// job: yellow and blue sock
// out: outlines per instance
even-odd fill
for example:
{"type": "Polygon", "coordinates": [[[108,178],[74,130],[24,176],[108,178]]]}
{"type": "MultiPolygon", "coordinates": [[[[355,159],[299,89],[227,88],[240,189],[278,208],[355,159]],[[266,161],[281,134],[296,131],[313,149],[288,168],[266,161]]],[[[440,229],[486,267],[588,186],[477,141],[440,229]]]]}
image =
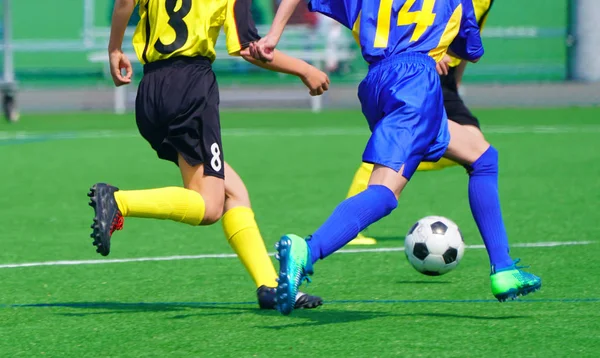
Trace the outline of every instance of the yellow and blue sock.
{"type": "Polygon", "coordinates": [[[222,218],[222,222],[224,233],[229,243],[252,278],[257,287],[264,285],[271,287],[277,287],[276,278],[277,274],[267,251],[254,216],[252,209],[248,207],[238,206],[227,211],[222,218]]]}
{"type": "Polygon", "coordinates": [[[387,187],[380,185],[371,185],[367,189],[356,195],[343,201],[336,208],[332,214],[326,221],[311,237],[307,242],[309,247],[313,263],[330,255],[345,245],[357,236],[357,234],[373,223],[386,216],[394,210],[397,206],[397,199],[392,191],[387,187]]]}
{"type": "Polygon", "coordinates": [[[482,237],[488,253],[491,265],[498,270],[512,265],[513,261],[509,254],[509,248],[508,239],[502,216],[498,188],[498,151],[491,146],[468,168],[470,176],[468,190],[471,210],[482,237]]]}

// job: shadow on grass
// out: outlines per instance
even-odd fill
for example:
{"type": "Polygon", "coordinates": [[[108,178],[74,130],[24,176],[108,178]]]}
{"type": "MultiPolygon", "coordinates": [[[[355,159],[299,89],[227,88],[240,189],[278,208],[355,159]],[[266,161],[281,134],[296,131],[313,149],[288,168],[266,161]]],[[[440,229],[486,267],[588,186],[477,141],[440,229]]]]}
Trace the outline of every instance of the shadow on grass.
{"type": "Polygon", "coordinates": [[[430,280],[432,281],[424,280],[400,280],[395,282],[398,284],[414,284],[425,285],[434,284],[432,285],[441,284],[449,284],[453,283],[449,281],[444,281],[430,280]]]}
{"type": "Polygon", "coordinates": [[[282,329],[307,327],[363,321],[379,318],[387,318],[391,317],[408,319],[420,317],[429,317],[439,319],[450,319],[455,320],[459,319],[470,320],[501,320],[524,319],[529,318],[529,316],[484,316],[437,313],[397,313],[370,311],[346,311],[327,309],[317,312],[312,312],[300,310],[294,311],[290,317],[292,319],[290,323],[262,326],[264,328],[278,330],[282,329]],[[303,321],[298,322],[299,318],[303,321]]]}
{"type": "MultiPolygon", "coordinates": [[[[240,315],[249,313],[268,318],[277,318],[279,323],[282,317],[275,310],[259,310],[254,302],[164,302],[148,303],[144,302],[134,303],[110,302],[68,302],[66,303],[50,303],[11,305],[12,308],[67,308],[79,310],[75,312],[62,312],[57,314],[70,317],[81,317],[97,315],[163,312],[177,314],[168,319],[186,319],[196,317],[219,316],[240,315]]],[[[424,313],[418,312],[396,313],[378,311],[356,310],[343,310],[325,307],[314,310],[295,310],[289,317],[289,323],[270,325],[258,325],[257,328],[280,329],[315,326],[364,321],[378,318],[397,317],[405,318],[428,317],[442,319],[491,320],[527,319],[529,316],[514,316],[465,315],[450,313],[424,313]]]]}
{"type": "MultiPolygon", "coordinates": [[[[49,303],[33,304],[13,305],[12,308],[69,308],[83,310],[79,312],[58,313],[58,315],[80,317],[94,315],[134,313],[161,312],[189,312],[190,309],[202,309],[207,311],[201,314],[207,316],[214,315],[237,314],[259,310],[250,304],[255,305],[255,303],[245,302],[156,302],[152,303],[144,302],[133,303],[115,302],[68,302],[66,303],[49,303]],[[221,310],[218,312],[213,312],[216,310],[221,310]],[[249,307],[240,307],[245,305],[249,307]]],[[[186,315],[179,315],[171,318],[181,318],[186,315]]]]}

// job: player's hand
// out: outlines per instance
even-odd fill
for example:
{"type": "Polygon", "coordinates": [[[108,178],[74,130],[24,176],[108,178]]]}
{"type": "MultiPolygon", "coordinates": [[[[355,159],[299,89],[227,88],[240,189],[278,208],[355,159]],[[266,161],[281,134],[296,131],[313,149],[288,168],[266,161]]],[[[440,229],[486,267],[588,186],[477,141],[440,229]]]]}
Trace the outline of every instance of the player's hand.
{"type": "Polygon", "coordinates": [[[269,34],[265,36],[258,41],[250,44],[249,48],[251,56],[257,60],[268,62],[272,61],[274,56],[274,51],[277,44],[279,40],[279,38],[269,34]]]}
{"type": "Polygon", "coordinates": [[[131,83],[131,79],[133,74],[132,66],[130,61],[127,57],[122,51],[118,50],[119,51],[113,51],[109,53],[110,69],[111,74],[114,84],[118,87],[127,84],[131,83]],[[125,75],[123,75],[123,70],[125,70],[125,75]]]}
{"type": "Polygon", "coordinates": [[[309,92],[311,96],[316,96],[321,95],[328,90],[330,82],[329,78],[327,74],[308,64],[307,69],[301,77],[301,79],[305,85],[309,88],[309,92]]]}
{"type": "Polygon", "coordinates": [[[436,65],[436,69],[439,75],[447,75],[449,70],[449,66],[452,61],[451,57],[447,55],[445,55],[442,60],[439,61],[436,65]]]}

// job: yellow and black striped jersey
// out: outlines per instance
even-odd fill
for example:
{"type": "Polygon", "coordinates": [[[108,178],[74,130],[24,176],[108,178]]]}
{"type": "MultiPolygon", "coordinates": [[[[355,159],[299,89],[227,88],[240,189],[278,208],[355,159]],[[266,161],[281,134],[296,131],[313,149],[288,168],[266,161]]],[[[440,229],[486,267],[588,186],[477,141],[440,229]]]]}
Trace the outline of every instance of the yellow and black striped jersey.
{"type": "MultiPolygon", "coordinates": [[[[491,8],[492,4],[494,0],[472,0],[475,14],[480,30],[481,32],[484,27],[487,20],[488,14],[491,8]]],[[[451,67],[455,67],[459,65],[461,61],[460,59],[452,58],[451,67]]]]}
{"type": "Polygon", "coordinates": [[[133,45],[140,62],[144,64],[177,56],[185,56],[189,57],[202,56],[206,57],[213,61],[216,57],[215,44],[222,28],[224,28],[227,50],[230,55],[236,55],[251,42],[259,39],[257,31],[251,13],[251,0],[135,0],[139,7],[140,18],[133,37],[133,45]]]}

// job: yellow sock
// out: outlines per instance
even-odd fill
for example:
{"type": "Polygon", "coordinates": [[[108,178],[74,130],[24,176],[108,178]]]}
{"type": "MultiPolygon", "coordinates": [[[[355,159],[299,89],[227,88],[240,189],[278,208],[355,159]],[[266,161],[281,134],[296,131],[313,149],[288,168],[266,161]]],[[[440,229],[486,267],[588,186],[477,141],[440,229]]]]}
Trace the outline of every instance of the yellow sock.
{"type": "Polygon", "coordinates": [[[257,287],[264,285],[271,287],[277,287],[276,279],[277,273],[269,256],[256,222],[254,218],[254,214],[251,208],[239,206],[229,210],[223,215],[222,219],[223,229],[229,243],[254,281],[257,287]]]}
{"type": "Polygon", "coordinates": [[[368,183],[372,172],[374,167],[373,164],[366,163],[362,163],[358,169],[355,174],[347,195],[347,198],[351,197],[363,191],[368,187],[368,183]]]}
{"type": "Polygon", "coordinates": [[[164,188],[141,190],[120,190],[115,193],[115,198],[118,206],[123,216],[162,219],[167,219],[192,225],[199,225],[204,217],[205,211],[205,203],[203,198],[198,192],[180,187],[166,187],[164,188]]]}
{"type": "Polygon", "coordinates": [[[458,165],[458,163],[446,158],[442,158],[437,162],[421,162],[417,169],[417,171],[426,171],[441,170],[445,168],[458,165]]]}

